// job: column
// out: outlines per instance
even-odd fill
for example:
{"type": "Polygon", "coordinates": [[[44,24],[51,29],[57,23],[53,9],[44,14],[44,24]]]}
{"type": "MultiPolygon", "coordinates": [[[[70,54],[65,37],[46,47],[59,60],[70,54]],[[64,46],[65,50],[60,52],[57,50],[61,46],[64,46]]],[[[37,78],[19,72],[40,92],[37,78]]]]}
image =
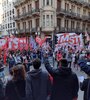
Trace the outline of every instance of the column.
{"type": "Polygon", "coordinates": [[[65,9],[65,0],[61,0],[61,8],[64,9],[65,9]]]}
{"type": "Polygon", "coordinates": [[[20,29],[23,29],[23,23],[24,22],[20,21],[20,29]]]}
{"type": "Polygon", "coordinates": [[[61,28],[65,27],[65,18],[62,18],[61,21],[61,28]]]}
{"type": "Polygon", "coordinates": [[[32,22],[32,28],[35,28],[35,19],[33,17],[32,22]]]}
{"type": "Polygon", "coordinates": [[[45,7],[47,4],[47,0],[45,0],[45,7]]]}
{"type": "Polygon", "coordinates": [[[71,29],[71,19],[69,19],[69,29],[71,29]]]}
{"type": "Polygon", "coordinates": [[[35,1],[32,1],[32,8],[35,9],[35,1]]]}
{"type": "Polygon", "coordinates": [[[78,21],[75,21],[74,29],[75,28],[76,30],[77,22],[78,21]]]}
{"type": "Polygon", "coordinates": [[[28,11],[28,4],[25,4],[26,10],[26,14],[28,11]]]}
{"type": "Polygon", "coordinates": [[[80,29],[83,30],[83,26],[82,28],[83,25],[83,22],[80,22],[80,29]]]}
{"type": "Polygon", "coordinates": [[[47,18],[46,17],[46,13],[45,16],[45,28],[47,25],[46,24],[47,18]]]}

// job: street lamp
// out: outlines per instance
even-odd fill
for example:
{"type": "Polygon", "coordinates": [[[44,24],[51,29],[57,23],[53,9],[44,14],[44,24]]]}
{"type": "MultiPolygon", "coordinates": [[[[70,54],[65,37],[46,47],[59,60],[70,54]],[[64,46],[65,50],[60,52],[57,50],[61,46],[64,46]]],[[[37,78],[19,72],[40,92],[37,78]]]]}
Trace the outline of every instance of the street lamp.
{"type": "Polygon", "coordinates": [[[52,44],[53,52],[53,67],[54,65],[55,54],[54,49],[55,51],[55,39],[56,35],[59,30],[59,27],[54,27],[53,36],[52,44]]]}
{"type": "Polygon", "coordinates": [[[41,28],[38,27],[37,29],[37,33],[36,31],[35,35],[40,36],[41,32],[41,28]]]}

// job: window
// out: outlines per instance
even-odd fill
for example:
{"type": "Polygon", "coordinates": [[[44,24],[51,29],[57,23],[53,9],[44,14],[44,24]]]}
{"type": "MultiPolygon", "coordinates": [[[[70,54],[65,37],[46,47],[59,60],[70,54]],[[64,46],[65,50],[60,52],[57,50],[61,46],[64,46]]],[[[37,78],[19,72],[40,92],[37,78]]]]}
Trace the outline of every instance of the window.
{"type": "Polygon", "coordinates": [[[18,8],[17,12],[18,18],[20,15],[20,10],[18,8]]]}
{"type": "Polygon", "coordinates": [[[71,10],[69,8],[69,4],[67,3],[65,3],[65,10],[67,11],[71,10]]]}
{"type": "Polygon", "coordinates": [[[15,27],[15,22],[13,22],[13,27],[15,27]]]}
{"type": "Polygon", "coordinates": [[[39,19],[36,19],[36,27],[39,27],[39,19]]]}
{"type": "Polygon", "coordinates": [[[73,21],[71,21],[71,29],[74,29],[75,22],[73,21]]]}
{"type": "Polygon", "coordinates": [[[61,19],[59,18],[57,18],[57,25],[60,31],[61,25],[61,19]]]}
{"type": "Polygon", "coordinates": [[[68,29],[69,25],[69,20],[65,20],[65,28],[68,29]]]}
{"type": "Polygon", "coordinates": [[[51,0],[51,6],[53,6],[53,0],[51,0]]]}
{"type": "Polygon", "coordinates": [[[17,24],[19,31],[20,29],[20,23],[17,24]]]}
{"type": "Polygon", "coordinates": [[[86,15],[86,9],[83,9],[83,15],[86,15]]]}
{"type": "Polygon", "coordinates": [[[77,14],[80,14],[80,9],[81,8],[77,7],[77,14]]]}
{"type": "Polygon", "coordinates": [[[30,6],[28,4],[28,13],[30,10],[30,6]]]}
{"type": "Polygon", "coordinates": [[[43,15],[43,27],[45,27],[45,15],[43,15]]]}
{"type": "Polygon", "coordinates": [[[61,1],[59,0],[57,0],[57,10],[60,11],[61,7],[61,1]]]}
{"type": "Polygon", "coordinates": [[[51,15],[51,26],[53,26],[53,15],[51,15]]]}
{"type": "Polygon", "coordinates": [[[9,29],[9,25],[8,23],[8,27],[9,29]]]}
{"type": "Polygon", "coordinates": [[[11,12],[10,10],[10,14],[11,16],[11,12]]]}
{"type": "Polygon", "coordinates": [[[77,22],[77,29],[80,29],[80,22],[77,22]]]}
{"type": "Polygon", "coordinates": [[[14,8],[12,11],[13,15],[14,13],[14,8]]]}
{"type": "Polygon", "coordinates": [[[49,5],[49,0],[47,0],[47,3],[45,4],[49,5]]]}
{"type": "Polygon", "coordinates": [[[45,6],[45,0],[43,0],[43,6],[45,6]]]}
{"type": "Polygon", "coordinates": [[[83,23],[82,28],[85,32],[85,25],[86,27],[85,23],[83,23]]]}
{"type": "Polygon", "coordinates": [[[23,22],[23,29],[26,30],[26,22],[23,22]]]}
{"type": "Polygon", "coordinates": [[[46,18],[46,23],[48,27],[49,25],[49,15],[47,15],[46,18]]]}
{"type": "Polygon", "coordinates": [[[26,12],[26,7],[22,7],[22,13],[25,14],[26,12]]]}
{"type": "Polygon", "coordinates": [[[73,4],[71,7],[71,11],[74,12],[75,12],[75,6],[73,4]]]}
{"type": "Polygon", "coordinates": [[[39,1],[37,1],[39,0],[35,1],[35,8],[38,9],[39,9],[39,1]]]}
{"type": "Polygon", "coordinates": [[[28,21],[29,30],[31,30],[32,26],[32,20],[28,21]]]}

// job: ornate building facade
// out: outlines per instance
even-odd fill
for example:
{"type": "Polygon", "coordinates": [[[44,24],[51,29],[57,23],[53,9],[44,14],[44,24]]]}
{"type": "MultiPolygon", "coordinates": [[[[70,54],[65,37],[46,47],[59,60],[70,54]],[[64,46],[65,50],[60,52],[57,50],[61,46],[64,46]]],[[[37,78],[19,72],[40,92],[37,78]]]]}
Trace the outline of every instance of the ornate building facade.
{"type": "Polygon", "coordinates": [[[90,0],[16,0],[16,3],[15,1],[14,5],[16,9],[16,16],[14,18],[15,22],[16,20],[17,29],[18,33],[23,34],[31,34],[40,33],[40,34],[42,37],[48,35],[52,35],[52,33],[57,32],[75,32],[79,33],[90,32],[90,0]]]}

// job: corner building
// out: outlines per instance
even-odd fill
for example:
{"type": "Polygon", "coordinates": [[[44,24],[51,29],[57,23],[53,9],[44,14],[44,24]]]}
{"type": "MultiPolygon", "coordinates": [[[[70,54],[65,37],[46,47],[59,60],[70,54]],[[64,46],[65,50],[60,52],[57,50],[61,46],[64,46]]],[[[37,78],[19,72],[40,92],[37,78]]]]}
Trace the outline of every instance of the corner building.
{"type": "Polygon", "coordinates": [[[50,36],[53,34],[51,33],[68,32],[74,32],[79,33],[90,32],[90,0],[16,0],[16,3],[15,1],[14,5],[16,9],[16,15],[14,19],[16,22],[17,26],[17,30],[19,34],[24,35],[32,35],[36,33],[40,33],[41,38],[42,37],[46,36],[50,36]]]}

